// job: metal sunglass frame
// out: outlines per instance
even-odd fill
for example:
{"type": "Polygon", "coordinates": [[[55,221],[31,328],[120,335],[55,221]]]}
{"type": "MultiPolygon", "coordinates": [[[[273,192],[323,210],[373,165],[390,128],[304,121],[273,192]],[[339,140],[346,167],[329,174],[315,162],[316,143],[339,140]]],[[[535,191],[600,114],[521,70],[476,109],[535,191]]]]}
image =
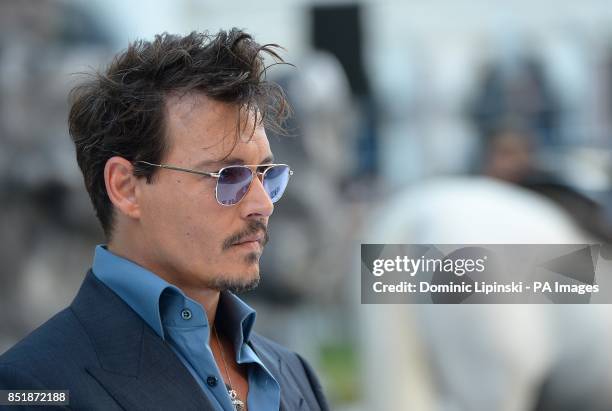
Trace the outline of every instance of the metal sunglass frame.
{"type": "MultiPolygon", "coordinates": [[[[141,163],[150,166],[166,169],[185,172],[209,177],[217,179],[217,183],[215,186],[215,197],[218,204],[228,207],[239,204],[246,196],[250,190],[253,181],[253,177],[257,174],[262,176],[260,180],[263,184],[267,171],[276,166],[286,166],[289,171],[288,181],[293,174],[293,171],[289,165],[280,163],[259,164],[251,165],[241,165],[243,164],[230,165],[223,167],[216,172],[208,172],[191,169],[165,164],[159,164],[151,163],[146,161],[138,160],[133,163],[141,163]],[[219,200],[218,193],[219,179],[223,170],[234,167],[248,168],[251,172],[251,179],[247,190],[241,198],[235,204],[224,204],[219,200]],[[258,167],[267,167],[263,172],[257,171],[258,167]]],[[[266,192],[270,198],[272,200],[268,193],[266,192]]]]}

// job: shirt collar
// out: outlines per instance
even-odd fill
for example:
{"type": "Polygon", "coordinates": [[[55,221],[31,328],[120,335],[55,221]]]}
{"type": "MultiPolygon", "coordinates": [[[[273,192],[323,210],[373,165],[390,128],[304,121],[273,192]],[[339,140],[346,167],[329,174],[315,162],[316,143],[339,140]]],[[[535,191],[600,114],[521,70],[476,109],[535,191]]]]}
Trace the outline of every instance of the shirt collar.
{"type": "MultiPolygon", "coordinates": [[[[202,306],[185,295],[181,290],[145,268],[131,261],[112,253],[103,245],[98,245],[95,249],[92,271],[98,278],[122,298],[160,337],[164,339],[164,329],[160,308],[160,299],[164,307],[167,298],[182,302],[183,307],[188,304],[186,300],[200,307],[205,321],[206,315],[202,306]]],[[[255,310],[230,291],[222,291],[220,297],[219,304],[217,308],[217,323],[223,328],[223,332],[232,339],[236,347],[240,347],[249,341],[250,335],[255,322],[256,314],[255,310]]]]}
{"type": "Polygon", "coordinates": [[[227,291],[223,291],[220,296],[219,303],[217,310],[217,319],[216,321],[227,335],[232,337],[235,347],[241,346],[249,341],[251,332],[255,322],[256,316],[255,310],[231,292],[227,291]],[[227,329],[228,325],[233,329],[227,329]],[[238,323],[241,326],[237,327],[238,323]]]}
{"type": "Polygon", "coordinates": [[[182,291],[138,264],[112,253],[104,245],[98,245],[95,249],[92,271],[98,278],[116,293],[135,311],[142,317],[145,321],[160,337],[165,338],[160,314],[160,297],[165,290],[179,295],[183,295],[182,291]]]}

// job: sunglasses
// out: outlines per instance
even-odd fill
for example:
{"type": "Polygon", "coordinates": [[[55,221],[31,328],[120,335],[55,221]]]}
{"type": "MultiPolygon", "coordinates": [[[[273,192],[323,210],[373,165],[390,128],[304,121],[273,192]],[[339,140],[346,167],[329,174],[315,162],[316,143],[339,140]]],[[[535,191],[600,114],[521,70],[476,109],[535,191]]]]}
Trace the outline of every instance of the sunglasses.
{"type": "Polygon", "coordinates": [[[160,168],[191,173],[211,177],[217,179],[216,190],[216,199],[219,204],[225,206],[231,206],[240,202],[245,196],[249,190],[255,174],[261,175],[261,180],[265,190],[273,203],[277,202],[282,196],[287,186],[289,179],[293,172],[287,164],[237,165],[232,165],[221,168],[218,172],[206,172],[189,169],[163,164],[156,164],[144,161],[135,161],[137,163],[160,168]]]}

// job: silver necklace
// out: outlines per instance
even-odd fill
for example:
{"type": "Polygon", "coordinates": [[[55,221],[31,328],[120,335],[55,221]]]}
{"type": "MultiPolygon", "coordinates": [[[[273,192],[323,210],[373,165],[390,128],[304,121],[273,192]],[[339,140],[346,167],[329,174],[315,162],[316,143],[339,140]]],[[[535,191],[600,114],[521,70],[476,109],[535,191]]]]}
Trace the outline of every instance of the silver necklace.
{"type": "Polygon", "coordinates": [[[244,411],[244,402],[240,400],[237,391],[232,388],[232,384],[230,375],[228,369],[227,363],[225,357],[224,351],[222,347],[216,330],[216,326],[212,326],[213,330],[221,355],[226,375],[228,380],[228,384],[225,384],[227,390],[232,404],[235,411],[244,411]]]}

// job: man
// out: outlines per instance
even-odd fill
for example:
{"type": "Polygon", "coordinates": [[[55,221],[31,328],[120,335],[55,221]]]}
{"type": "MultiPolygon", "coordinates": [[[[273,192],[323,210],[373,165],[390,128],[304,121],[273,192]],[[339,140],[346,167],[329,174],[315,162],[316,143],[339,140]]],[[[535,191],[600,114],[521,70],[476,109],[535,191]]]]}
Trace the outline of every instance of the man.
{"type": "Polygon", "coordinates": [[[279,128],[288,110],[281,89],[266,81],[262,52],[280,60],[273,45],[260,46],[247,34],[236,29],[213,36],[194,32],[186,36],[160,35],[151,42],[137,41],[115,59],[108,69],[74,90],[69,125],[84,181],[107,238],[107,246],[97,246],[93,263],[73,303],[0,357],[0,389],[69,389],[70,408],[93,410],[326,410],[327,406],[315,374],[300,356],[252,332],[256,313],[231,292],[249,290],[259,282],[259,260],[267,239],[266,229],[276,201],[282,196],[292,172],[288,166],[274,163],[264,126],[279,128]]]}

